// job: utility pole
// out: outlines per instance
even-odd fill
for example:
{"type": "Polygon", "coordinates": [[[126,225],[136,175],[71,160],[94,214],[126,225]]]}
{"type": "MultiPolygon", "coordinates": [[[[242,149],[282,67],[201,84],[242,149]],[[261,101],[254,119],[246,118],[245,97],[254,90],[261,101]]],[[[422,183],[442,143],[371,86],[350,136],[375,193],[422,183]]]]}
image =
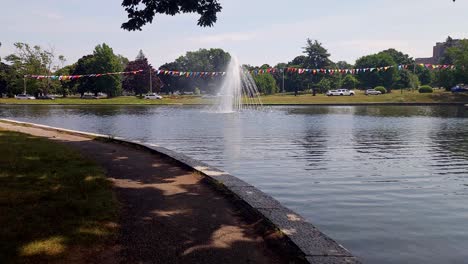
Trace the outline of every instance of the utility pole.
{"type": "Polygon", "coordinates": [[[26,94],[26,74],[23,78],[24,82],[24,89],[23,94],[26,94]]]}
{"type": "Polygon", "coordinates": [[[149,70],[150,85],[150,93],[152,93],[152,71],[151,66],[149,70]]]}
{"type": "Polygon", "coordinates": [[[285,86],[284,88],[285,78],[284,73],[285,69],[283,67],[282,72],[282,92],[285,93],[285,86]]]}

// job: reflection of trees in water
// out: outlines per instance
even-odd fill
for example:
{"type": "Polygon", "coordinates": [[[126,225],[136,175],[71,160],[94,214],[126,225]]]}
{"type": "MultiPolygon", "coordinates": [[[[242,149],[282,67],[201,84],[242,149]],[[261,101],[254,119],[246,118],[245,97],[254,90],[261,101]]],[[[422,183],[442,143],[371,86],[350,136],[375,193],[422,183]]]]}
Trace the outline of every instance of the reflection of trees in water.
{"type": "Polygon", "coordinates": [[[305,153],[305,157],[301,157],[299,156],[295,158],[307,159],[306,160],[307,167],[312,167],[316,169],[319,167],[323,167],[325,170],[325,160],[324,156],[326,155],[327,151],[327,139],[325,131],[321,128],[311,126],[304,133],[305,137],[302,139],[295,140],[304,147],[305,153]]]}
{"type": "Polygon", "coordinates": [[[90,115],[98,117],[114,116],[121,115],[140,116],[144,116],[149,114],[154,111],[154,107],[150,106],[128,106],[106,105],[90,105],[86,106],[69,106],[63,107],[63,111],[70,111],[70,114],[76,114],[81,116],[90,115]]]}
{"type": "MultiPolygon", "coordinates": [[[[434,143],[434,148],[431,150],[434,156],[437,156],[437,160],[443,163],[448,163],[453,162],[457,159],[461,159],[468,160],[468,128],[466,125],[467,122],[458,122],[453,119],[453,122],[447,121],[440,125],[439,129],[431,131],[431,137],[434,143]],[[450,154],[448,156],[443,154],[450,154]]],[[[468,173],[468,164],[465,164],[465,169],[468,173]]]]}
{"type": "Polygon", "coordinates": [[[366,158],[392,158],[393,155],[401,155],[400,150],[406,147],[408,138],[405,131],[400,127],[390,126],[379,127],[381,126],[369,129],[361,127],[353,130],[353,137],[355,141],[355,145],[354,147],[357,153],[366,154],[366,158]]]}
{"type": "Polygon", "coordinates": [[[298,106],[300,107],[294,106],[296,107],[286,108],[288,114],[299,114],[308,115],[319,115],[340,114],[349,114],[353,115],[355,110],[355,106],[298,106]]]}
{"type": "Polygon", "coordinates": [[[417,116],[440,117],[468,117],[468,111],[465,111],[463,106],[401,106],[356,106],[356,110],[355,114],[358,115],[376,116],[383,117],[404,117],[417,116]]]}
{"type": "Polygon", "coordinates": [[[52,106],[30,105],[10,105],[8,106],[0,106],[0,116],[3,118],[22,118],[26,117],[37,118],[47,118],[53,115],[57,108],[52,106]]]}

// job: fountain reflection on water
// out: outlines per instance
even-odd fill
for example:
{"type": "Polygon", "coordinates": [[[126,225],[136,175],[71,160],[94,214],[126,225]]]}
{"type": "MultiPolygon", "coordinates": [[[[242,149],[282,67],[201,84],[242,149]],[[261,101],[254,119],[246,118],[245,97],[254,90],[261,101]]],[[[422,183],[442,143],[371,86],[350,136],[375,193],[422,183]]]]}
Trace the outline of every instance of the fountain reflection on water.
{"type": "Polygon", "coordinates": [[[249,72],[240,65],[236,57],[231,57],[231,60],[226,70],[226,74],[219,90],[219,97],[215,109],[216,112],[221,113],[230,113],[242,111],[242,110],[252,108],[257,108],[262,106],[262,104],[257,87],[253,78],[249,72]]]}

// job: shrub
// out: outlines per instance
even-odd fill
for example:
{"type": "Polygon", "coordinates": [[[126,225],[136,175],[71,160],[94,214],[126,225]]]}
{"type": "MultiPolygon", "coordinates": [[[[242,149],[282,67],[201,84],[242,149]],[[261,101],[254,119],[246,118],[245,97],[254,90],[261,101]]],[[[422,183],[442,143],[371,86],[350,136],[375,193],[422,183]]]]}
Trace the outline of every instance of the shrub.
{"type": "Polygon", "coordinates": [[[376,91],[379,91],[383,94],[387,93],[387,89],[385,87],[381,86],[378,86],[374,88],[376,91]]]}
{"type": "Polygon", "coordinates": [[[427,85],[424,85],[420,87],[418,91],[420,92],[418,93],[433,93],[433,88],[431,86],[427,85]]]}

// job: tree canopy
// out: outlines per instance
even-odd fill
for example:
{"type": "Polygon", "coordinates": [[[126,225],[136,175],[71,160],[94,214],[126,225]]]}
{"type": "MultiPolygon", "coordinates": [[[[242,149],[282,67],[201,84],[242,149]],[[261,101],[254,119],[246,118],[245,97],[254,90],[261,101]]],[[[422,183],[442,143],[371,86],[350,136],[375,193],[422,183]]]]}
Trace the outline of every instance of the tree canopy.
{"type": "Polygon", "coordinates": [[[128,21],[122,24],[122,28],[129,31],[140,30],[148,23],[152,23],[155,15],[160,14],[174,15],[182,13],[195,13],[199,14],[198,25],[203,27],[212,26],[217,20],[217,13],[221,11],[222,7],[218,2],[218,0],[123,0],[122,5],[127,13],[128,15],[128,21]]]}
{"type": "Polygon", "coordinates": [[[143,73],[139,74],[126,75],[123,78],[122,86],[125,91],[131,92],[137,95],[142,95],[150,91],[150,89],[155,92],[158,92],[162,86],[162,82],[156,74],[154,68],[149,64],[148,60],[141,50],[140,50],[135,60],[128,63],[124,71],[134,71],[143,70],[143,73]],[[150,70],[151,72],[151,82],[150,79],[150,70]]]}
{"type": "MultiPolygon", "coordinates": [[[[173,62],[167,63],[161,66],[160,69],[168,70],[181,71],[217,72],[221,72],[225,70],[231,58],[230,54],[221,49],[201,49],[197,51],[188,51],[185,55],[178,58],[173,62]]],[[[180,78],[168,76],[161,76],[161,79],[165,85],[162,90],[167,93],[178,91],[186,91],[193,92],[197,88],[202,91],[212,93],[220,83],[221,78],[211,77],[187,78],[180,78]]]]}

